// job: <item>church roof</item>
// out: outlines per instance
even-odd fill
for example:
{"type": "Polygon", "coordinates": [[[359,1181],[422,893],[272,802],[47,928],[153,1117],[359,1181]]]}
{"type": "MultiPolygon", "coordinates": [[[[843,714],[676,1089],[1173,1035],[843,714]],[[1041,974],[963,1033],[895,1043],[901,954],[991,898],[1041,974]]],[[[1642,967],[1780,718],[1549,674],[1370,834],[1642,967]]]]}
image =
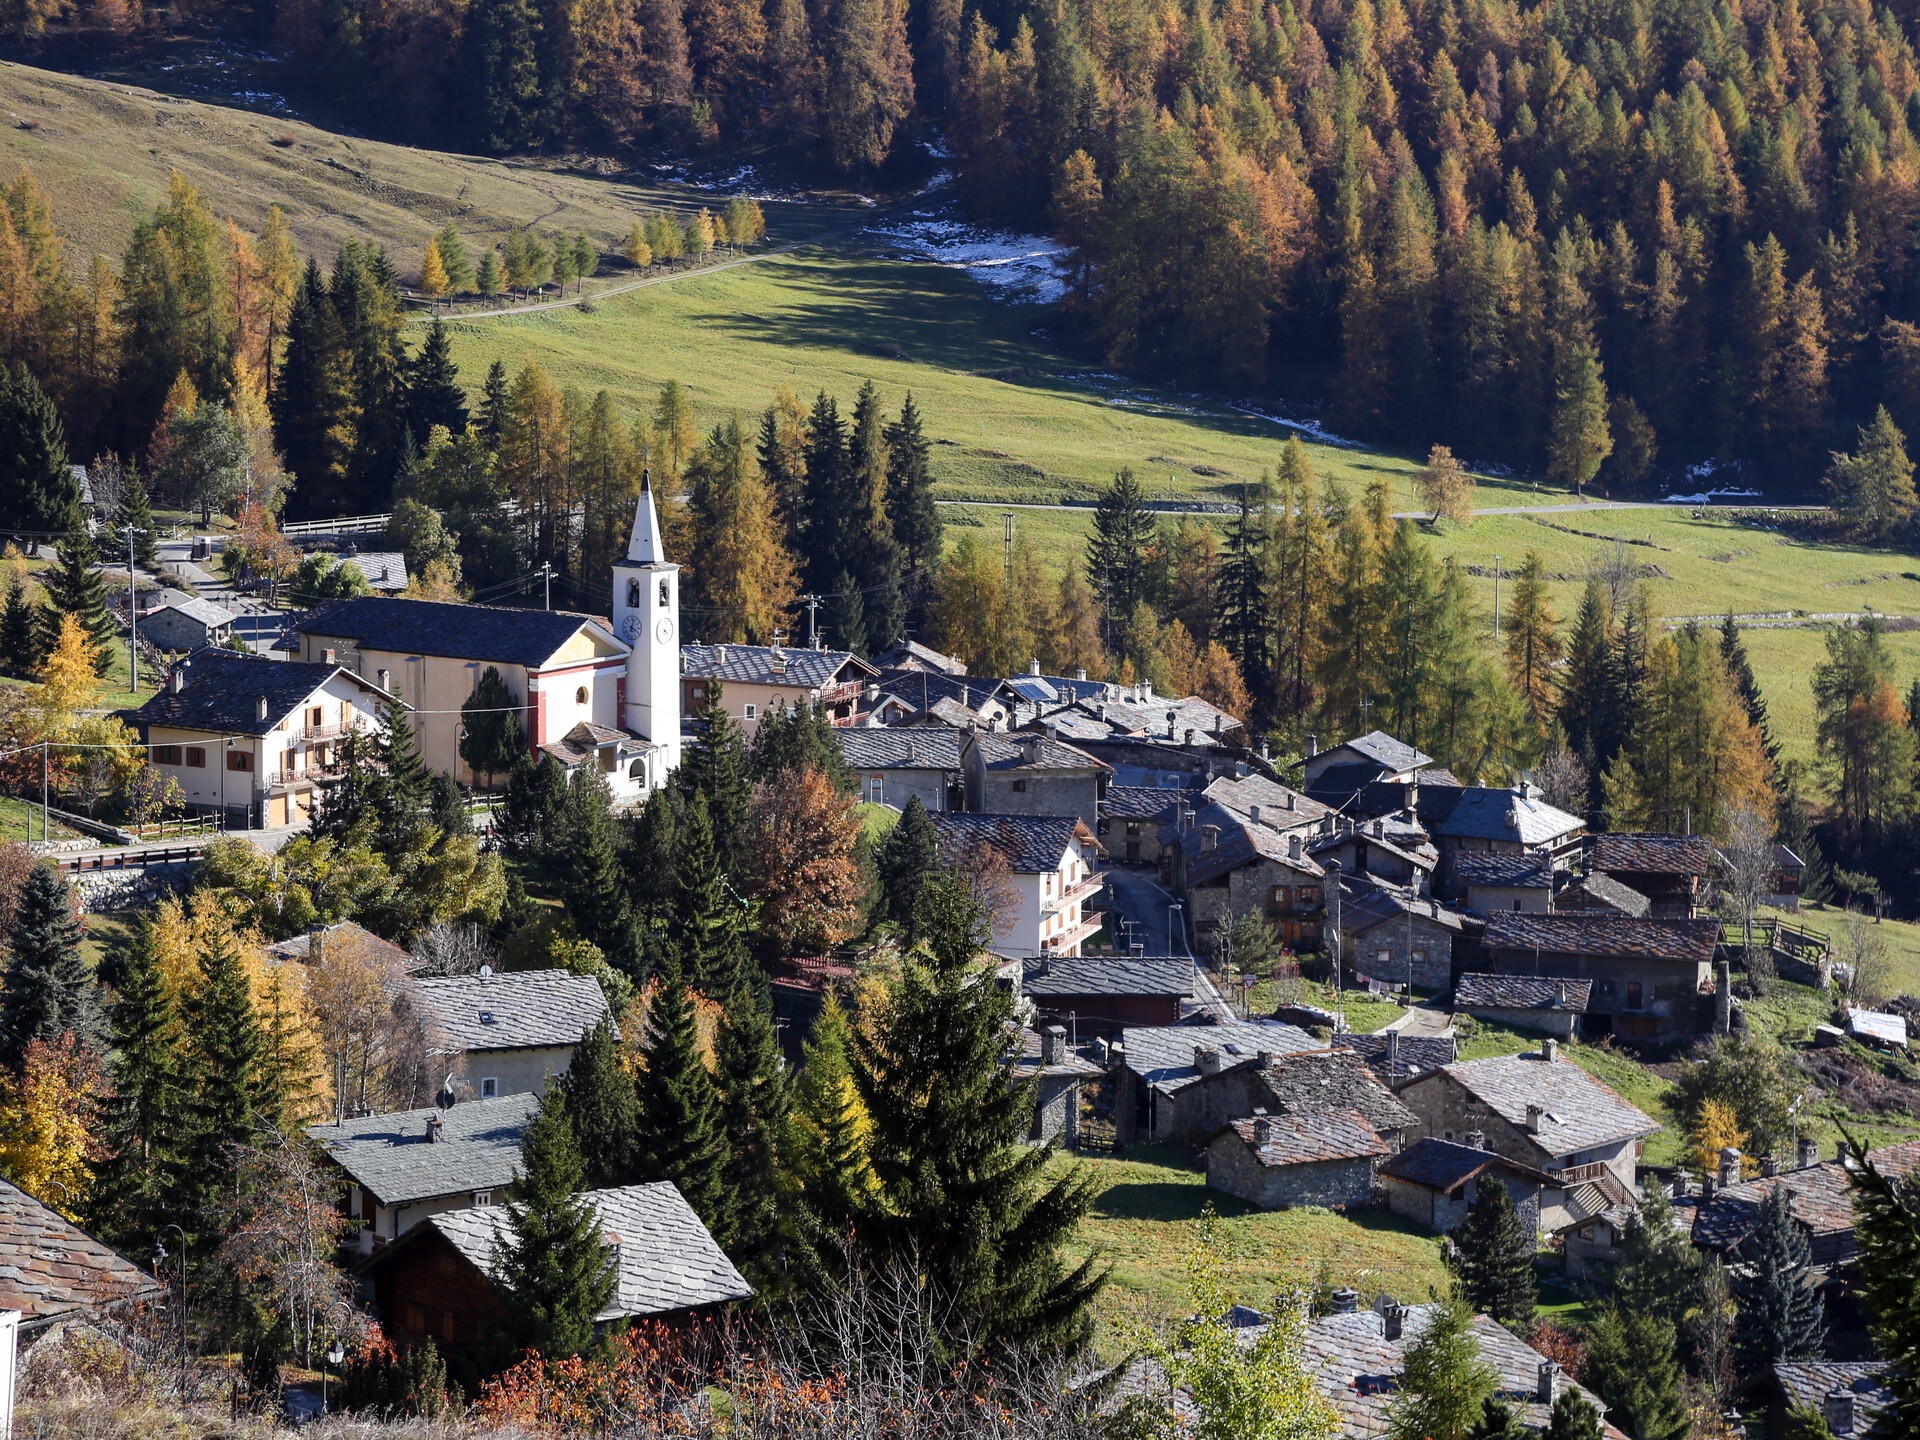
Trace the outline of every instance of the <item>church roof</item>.
{"type": "Polygon", "coordinates": [[[667,563],[662,534],[651,487],[650,472],[643,472],[643,484],[637,501],[634,523],[626,557],[629,563],[647,565],[667,563]]]}

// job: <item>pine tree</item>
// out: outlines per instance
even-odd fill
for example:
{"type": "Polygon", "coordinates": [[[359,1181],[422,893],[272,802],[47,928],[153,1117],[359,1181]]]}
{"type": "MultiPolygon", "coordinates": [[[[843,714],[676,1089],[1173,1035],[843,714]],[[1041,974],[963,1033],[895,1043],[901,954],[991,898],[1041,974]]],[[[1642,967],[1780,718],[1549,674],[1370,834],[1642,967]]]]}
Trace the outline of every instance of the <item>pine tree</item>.
{"type": "Polygon", "coordinates": [[[25,364],[12,366],[0,365],[0,528],[30,535],[63,534],[79,522],[79,490],[68,459],[61,422],[53,404],[25,364]]]}
{"type": "Polygon", "coordinates": [[[94,645],[93,661],[96,674],[105,674],[112,660],[112,646],[121,629],[108,609],[104,578],[92,568],[99,562],[91,537],[77,524],[60,541],[58,565],[42,574],[50,604],[43,615],[42,651],[50,651],[56,641],[60,616],[71,615],[83,626],[94,645]]]}
{"type": "Polygon", "coordinates": [[[190,1076],[194,1089],[188,1105],[188,1122],[181,1140],[181,1211],[206,1226],[232,1192],[237,1162],[232,1148],[245,1142],[255,1131],[263,1045],[257,1017],[251,1003],[247,976],[237,944],[224,934],[199,954],[197,981],[186,997],[183,1018],[191,1049],[182,1076],[190,1076]]]}
{"type": "Polygon", "coordinates": [[[377,786],[375,846],[384,853],[398,853],[416,836],[429,800],[430,774],[420,753],[417,737],[405,703],[395,694],[389,694],[383,705],[380,727],[373,748],[378,773],[377,786]]]}
{"type": "Polygon", "coordinates": [[[1861,1144],[1846,1136],[1852,1162],[1855,1226],[1862,1254],[1855,1283],[1879,1354],[1889,1365],[1882,1383],[1894,1392],[1895,1402],[1883,1416],[1882,1426],[1889,1434],[1911,1434],[1920,1415],[1920,1200],[1910,1179],[1886,1175],[1861,1144]]]}
{"type": "Polygon", "coordinates": [[[143,920],[121,963],[117,999],[111,1010],[113,1098],[104,1109],[102,1142],[107,1155],[96,1171],[95,1187],[89,1201],[89,1224],[112,1243],[128,1251],[156,1232],[167,1205],[182,1105],[176,1055],[182,1040],[178,1015],[155,953],[152,920],[143,920]]]}
{"type": "Polygon", "coordinates": [[[938,838],[924,805],[917,794],[909,797],[898,821],[882,843],[875,857],[886,914],[902,926],[909,921],[920,893],[928,878],[939,873],[941,867],[938,838]]]}
{"type": "Polygon", "coordinates": [[[1559,680],[1559,700],[1556,713],[1566,736],[1568,749],[1588,764],[1590,774],[1602,772],[1612,758],[1609,741],[1614,740],[1613,723],[1608,711],[1610,700],[1611,629],[1605,589],[1597,576],[1587,581],[1566,647],[1566,666],[1559,680]]]}
{"type": "MultiPolygon", "coordinates": [[[[497,252],[490,247],[483,252],[477,269],[475,287],[479,294],[489,297],[498,295],[503,290],[503,281],[497,252]]],[[[501,369],[504,377],[503,362],[495,361],[493,365],[501,369]]]]}
{"type": "Polygon", "coordinates": [[[1515,1208],[1504,1182],[1480,1183],[1475,1200],[1458,1228],[1453,1233],[1446,1253],[1449,1266],[1459,1278],[1462,1294],[1475,1310],[1524,1332],[1533,1319],[1537,1293],[1533,1261],[1538,1245],[1515,1208]]]}
{"type": "Polygon", "coordinates": [[[1764,750],[1770,763],[1778,764],[1779,747],[1770,737],[1766,703],[1758,684],[1739,629],[1730,608],[1721,628],[1720,652],[1749,721],[1760,734],[1764,750]]]}
{"type": "Polygon", "coordinates": [[[592,1201],[580,1194],[585,1168],[564,1106],[557,1098],[543,1103],[521,1142],[522,1174],[506,1204],[507,1224],[495,1251],[493,1279],[506,1313],[505,1338],[515,1350],[530,1350],[554,1360],[586,1350],[595,1337],[595,1318],[614,1295],[619,1275],[608,1263],[599,1217],[592,1201]]]}
{"type": "Polygon", "coordinates": [[[81,928],[75,915],[71,887],[50,861],[40,861],[31,872],[21,892],[15,917],[8,934],[4,989],[0,991],[0,1063],[17,1071],[27,1046],[34,1040],[53,1042],[69,1030],[82,1040],[98,1040],[103,1029],[93,979],[80,952],[81,928]]]}
{"type": "Polygon", "coordinates": [[[651,793],[639,813],[628,821],[629,833],[623,856],[630,899],[635,910],[650,922],[665,922],[679,890],[676,869],[678,816],[673,792],[664,788],[651,793]]]}
{"type": "Polygon", "coordinates": [[[1919,505],[1913,480],[1914,465],[1905,451],[1905,437],[1882,405],[1869,424],[1860,428],[1857,450],[1851,455],[1836,455],[1823,483],[1841,516],[1870,537],[1884,542],[1906,529],[1919,505]]]}
{"type": "Polygon", "coordinates": [[[546,108],[540,72],[540,54],[543,38],[542,15],[531,0],[486,0],[474,6],[467,23],[467,72],[475,92],[468,114],[477,141],[484,149],[497,153],[538,144],[547,137],[546,108]]]}
{"type": "Polygon", "coordinates": [[[1091,1326],[1087,1308],[1105,1281],[1090,1259],[1070,1266],[1061,1250],[1093,1202],[1089,1181],[1074,1172],[1043,1179],[1049,1150],[1021,1143],[1031,1120],[1032,1097],[1008,1072],[1002,1059],[1012,1000],[996,986],[973,983],[979,947],[988,923],[982,906],[959,880],[940,877],[923,887],[913,923],[925,942],[904,969],[874,1023],[855,1038],[854,1081],[873,1122],[871,1153],[878,1193],[864,1205],[854,1241],[873,1262],[910,1260],[926,1274],[931,1287],[980,1338],[1073,1346],[1086,1342],[1091,1326]]]}
{"type": "Polygon", "coordinates": [[[449,337],[443,322],[436,315],[417,355],[406,363],[406,421],[408,430],[417,445],[425,446],[434,425],[444,426],[454,436],[466,430],[469,418],[465,392],[458,382],[458,369],[451,357],[449,337]]]}
{"type": "Polygon", "coordinates": [[[575,1050],[567,1072],[554,1085],[583,1161],[586,1184],[592,1188],[611,1188],[632,1183],[640,1118],[635,1082],[626,1069],[612,1018],[608,1017],[589,1030],[575,1050]]]}
{"type": "Polygon", "coordinates": [[[1551,710],[1553,668],[1561,653],[1556,616],[1547,590],[1544,561],[1538,552],[1530,550],[1526,555],[1507,614],[1502,617],[1509,677],[1536,718],[1544,718],[1551,710]]]}
{"type": "Polygon", "coordinates": [[[745,951],[741,908],[717,852],[717,838],[705,794],[696,790],[683,805],[676,826],[674,868],[677,886],[670,931],[676,952],[679,970],[686,983],[710,999],[722,1003],[740,987],[748,962],[745,951]]]}
{"type": "Polygon", "coordinates": [[[133,528],[135,564],[150,571],[158,566],[157,531],[154,522],[149,494],[135,467],[129,465],[121,500],[121,525],[133,528]]]}
{"type": "Polygon", "coordinates": [[[723,1134],[726,1138],[721,1226],[715,1237],[729,1254],[770,1274],[774,1270],[771,1251],[780,1225],[789,1104],[786,1075],[770,1015],[744,988],[728,1000],[716,1040],[723,1134]]]}
{"type": "Polygon", "coordinates": [[[821,391],[807,417],[802,501],[804,545],[800,552],[806,567],[804,577],[807,588],[815,594],[831,594],[853,586],[840,586],[840,577],[851,572],[848,551],[859,539],[848,534],[848,482],[849,462],[845,429],[839,417],[836,401],[821,391]]]}
{"type": "Polygon", "coordinates": [[[568,861],[564,873],[563,908],[579,934],[609,954],[621,944],[630,916],[620,876],[616,826],[611,811],[611,792],[596,766],[582,766],[574,774],[569,785],[566,820],[568,861]]]}
{"type": "Polygon", "coordinates": [[[1490,1396],[1484,1401],[1480,1419],[1466,1432],[1466,1440],[1530,1440],[1534,1433],[1521,1424],[1511,1409],[1499,1400],[1490,1396]]]}
{"type": "Polygon", "coordinates": [[[710,1230],[719,1224],[726,1211],[727,1142],[720,1099],[699,1048],[692,992],[677,974],[669,974],[654,991],[644,1069],[639,1084],[640,1123],[636,1149],[638,1175],[647,1182],[671,1181],[710,1230]]]}
{"type": "Polygon", "coordinates": [[[1275,701],[1274,648],[1275,617],[1272,595],[1276,556],[1271,555],[1273,487],[1265,477],[1258,482],[1238,486],[1236,514],[1226,527],[1225,553],[1220,565],[1216,589],[1219,639],[1237,661],[1259,714],[1269,714],[1275,701]]]}
{"type": "Polygon", "coordinates": [[[712,833],[712,843],[721,868],[731,871],[737,865],[737,847],[751,788],[748,751],[739,725],[726,709],[722,684],[709,684],[704,702],[693,717],[700,740],[695,744],[687,746],[675,778],[676,791],[685,798],[697,792],[705,797],[712,833]]]}
{"type": "Polygon", "coordinates": [[[1101,602],[1108,648],[1118,649],[1121,629],[1145,595],[1147,580],[1147,549],[1155,534],[1155,522],[1145,506],[1145,493],[1130,469],[1122,469],[1101,497],[1093,516],[1093,532],[1088,541],[1086,557],[1087,578],[1101,602]]]}
{"type": "Polygon", "coordinates": [[[359,418],[349,337],[316,259],[310,256],[288,319],[287,344],[272,400],[274,442],[296,482],[297,505],[311,514],[348,513],[348,475],[354,430],[359,418]]]}
{"type": "Polygon", "coordinates": [[[1584,498],[1584,484],[1589,483],[1614,446],[1607,424],[1607,396],[1598,351],[1589,340],[1572,344],[1560,362],[1556,379],[1549,451],[1549,474],[1574,488],[1578,497],[1584,498]]]}
{"type": "Polygon", "coordinates": [[[904,618],[901,584],[904,557],[892,529],[888,492],[888,456],[884,421],[876,388],[870,380],[863,385],[856,399],[847,452],[850,511],[845,518],[849,558],[858,562],[850,567],[862,595],[865,648],[849,647],[864,655],[879,654],[899,639],[904,618]]]}
{"type": "Polygon", "coordinates": [[[893,535],[904,552],[904,568],[916,585],[940,555],[942,522],[933,498],[929,443],[924,436],[921,417],[910,391],[903,401],[898,419],[885,429],[887,456],[886,499],[893,535]]]}
{"type": "Polygon", "coordinates": [[[1826,1333],[1823,1298],[1812,1282],[1811,1250],[1807,1233],[1794,1218],[1792,1193],[1784,1185],[1770,1188],[1758,1209],[1752,1229],[1736,1248],[1740,1264],[1729,1266],[1728,1275],[1738,1311],[1734,1351],[1748,1374],[1779,1362],[1819,1356],[1826,1333]]]}
{"type": "Polygon", "coordinates": [[[454,224],[450,221],[433,240],[446,274],[449,294],[465,293],[473,288],[475,279],[473,267],[466,253],[465,247],[454,224]]]}
{"type": "Polygon", "coordinates": [[[462,706],[462,727],[459,755],[477,777],[483,776],[490,786],[495,776],[511,771],[515,763],[526,754],[526,746],[517,716],[517,706],[497,667],[489,665],[482,673],[472,695],[462,706]]]}
{"type": "Polygon", "coordinates": [[[39,620],[36,607],[29,597],[23,571],[13,568],[8,577],[4,618],[0,616],[0,664],[4,664],[5,672],[14,678],[24,679],[38,672],[42,661],[41,638],[44,629],[39,620]]]}
{"type": "Polygon", "coordinates": [[[1672,1323],[1653,1315],[1627,1312],[1617,1305],[1609,1305],[1590,1332],[1581,1380],[1606,1403],[1610,1420],[1638,1440],[1680,1440],[1691,1432],[1691,1421],[1682,1392],[1676,1332],[1672,1323]]]}
{"type": "Polygon", "coordinates": [[[825,630],[828,637],[841,648],[865,658],[872,653],[868,647],[869,625],[866,613],[865,599],[853,573],[845,568],[833,573],[826,596],[825,630]]]}
{"type": "Polygon", "coordinates": [[[1418,1340],[1406,1352],[1387,1413],[1389,1440],[1464,1440],[1474,1425],[1484,1417],[1486,1400],[1497,1391],[1498,1376],[1481,1357],[1479,1342],[1473,1333],[1473,1307],[1457,1296],[1437,1304],[1418,1340]]]}
{"type": "Polygon", "coordinates": [[[1555,1401],[1544,1436],[1544,1440],[1602,1440],[1603,1433],[1600,1412],[1577,1390],[1570,1387],[1563,1389],[1555,1401]]]}
{"type": "Polygon", "coordinates": [[[1627,1313],[1656,1315],[1678,1327],[1698,1304],[1704,1256],[1692,1246],[1689,1232],[1676,1223],[1673,1206],[1662,1183],[1648,1183],[1645,1198],[1629,1215],[1622,1238],[1623,1258],[1614,1271],[1612,1290],[1614,1300],[1627,1313]]]}

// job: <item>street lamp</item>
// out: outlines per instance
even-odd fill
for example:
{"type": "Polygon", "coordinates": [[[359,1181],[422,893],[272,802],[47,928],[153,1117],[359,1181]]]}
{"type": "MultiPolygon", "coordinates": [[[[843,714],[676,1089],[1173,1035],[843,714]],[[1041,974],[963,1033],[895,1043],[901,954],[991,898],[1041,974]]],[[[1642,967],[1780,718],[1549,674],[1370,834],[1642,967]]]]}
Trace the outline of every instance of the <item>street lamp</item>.
{"type": "Polygon", "coordinates": [[[323,1357],[323,1378],[322,1415],[328,1412],[328,1382],[330,1368],[335,1368],[341,1365],[345,1357],[344,1346],[337,1336],[323,1357]]]}

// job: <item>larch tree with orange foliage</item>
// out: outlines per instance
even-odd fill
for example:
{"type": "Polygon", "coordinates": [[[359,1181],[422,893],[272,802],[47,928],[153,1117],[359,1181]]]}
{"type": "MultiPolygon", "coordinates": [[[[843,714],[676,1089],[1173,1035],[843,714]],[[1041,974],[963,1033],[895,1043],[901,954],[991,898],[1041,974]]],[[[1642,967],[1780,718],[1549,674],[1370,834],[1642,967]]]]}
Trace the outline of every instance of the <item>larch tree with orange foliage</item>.
{"type": "Polygon", "coordinates": [[[755,786],[748,809],[745,848],[754,879],[753,890],[760,902],[760,929],[786,953],[817,953],[843,941],[860,927],[862,882],[853,851],[860,827],[852,799],[838,794],[827,777],[811,765],[783,771],[755,786]]]}
{"type": "Polygon", "coordinates": [[[1872,616],[1827,632],[1826,659],[1814,667],[1812,682],[1816,711],[1816,750],[1832,784],[1838,817],[1848,838],[1856,843],[1875,825],[1891,819],[1912,799],[1916,741],[1906,710],[1893,687],[1894,666],[1880,619],[1872,616]]]}

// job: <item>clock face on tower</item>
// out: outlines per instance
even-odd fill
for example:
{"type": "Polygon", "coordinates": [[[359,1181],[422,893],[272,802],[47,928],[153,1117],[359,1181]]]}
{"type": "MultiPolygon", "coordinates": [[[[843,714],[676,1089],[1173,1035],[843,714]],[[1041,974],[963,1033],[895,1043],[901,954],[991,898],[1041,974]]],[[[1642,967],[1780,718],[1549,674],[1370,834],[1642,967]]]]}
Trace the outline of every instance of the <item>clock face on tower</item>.
{"type": "Polygon", "coordinates": [[[662,617],[657,622],[654,633],[658,642],[662,644],[669,643],[673,637],[673,623],[670,618],[662,617]]]}
{"type": "Polygon", "coordinates": [[[637,614],[629,613],[624,618],[621,625],[621,637],[630,644],[637,640],[640,627],[640,620],[637,614]]]}

